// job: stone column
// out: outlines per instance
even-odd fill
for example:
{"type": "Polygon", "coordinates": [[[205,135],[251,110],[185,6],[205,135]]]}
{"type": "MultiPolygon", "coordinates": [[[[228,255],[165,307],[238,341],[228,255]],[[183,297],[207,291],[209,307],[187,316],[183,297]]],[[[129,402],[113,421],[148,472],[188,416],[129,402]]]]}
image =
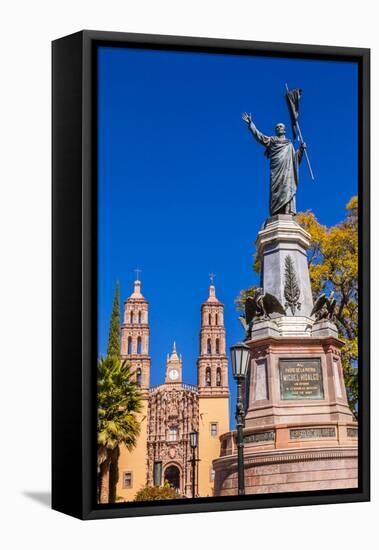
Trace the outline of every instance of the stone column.
{"type": "Polygon", "coordinates": [[[256,246],[261,259],[261,285],[265,293],[269,293],[275,296],[281,303],[285,309],[288,317],[310,317],[313,306],[313,302],[306,254],[310,244],[310,236],[294,219],[291,215],[281,214],[272,217],[267,220],[264,227],[258,234],[256,246]]]}

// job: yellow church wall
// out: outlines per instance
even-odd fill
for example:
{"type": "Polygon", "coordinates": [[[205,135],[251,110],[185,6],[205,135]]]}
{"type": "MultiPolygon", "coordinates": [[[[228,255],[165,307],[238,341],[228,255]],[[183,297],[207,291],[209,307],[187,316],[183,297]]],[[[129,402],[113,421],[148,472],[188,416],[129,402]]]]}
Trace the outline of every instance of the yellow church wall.
{"type": "Polygon", "coordinates": [[[211,478],[212,468],[212,461],[220,455],[220,435],[229,431],[229,397],[199,397],[199,450],[198,477],[198,493],[200,497],[213,496],[213,490],[214,482],[211,478]],[[217,423],[217,435],[213,436],[211,432],[211,423],[217,423]]]}
{"type": "Polygon", "coordinates": [[[130,453],[123,444],[120,451],[119,464],[119,477],[116,494],[119,499],[127,501],[133,500],[137,492],[146,485],[146,476],[147,470],[146,466],[147,460],[147,423],[148,399],[142,399],[142,411],[138,414],[138,419],[141,424],[140,433],[136,446],[130,453]],[[124,487],[124,474],[131,471],[132,477],[132,485],[129,489],[124,487]]]}

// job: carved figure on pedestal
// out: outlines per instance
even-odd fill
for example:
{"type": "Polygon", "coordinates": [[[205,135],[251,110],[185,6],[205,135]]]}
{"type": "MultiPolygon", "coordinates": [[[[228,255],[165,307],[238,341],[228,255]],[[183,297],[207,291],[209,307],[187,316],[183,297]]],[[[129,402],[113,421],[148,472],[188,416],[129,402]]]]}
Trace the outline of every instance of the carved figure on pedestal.
{"type": "Polygon", "coordinates": [[[257,319],[262,318],[262,320],[269,320],[272,313],[278,313],[282,315],[286,315],[285,310],[277,298],[269,293],[264,293],[262,288],[257,288],[254,292],[254,296],[247,296],[245,303],[245,315],[238,317],[246,333],[247,337],[249,337],[251,328],[253,324],[257,319]]]}
{"type": "Polygon", "coordinates": [[[319,321],[324,319],[327,320],[333,320],[335,316],[335,310],[337,302],[334,296],[334,291],[332,291],[328,297],[323,293],[317,298],[312,309],[311,316],[315,315],[316,320],[319,321]]]}

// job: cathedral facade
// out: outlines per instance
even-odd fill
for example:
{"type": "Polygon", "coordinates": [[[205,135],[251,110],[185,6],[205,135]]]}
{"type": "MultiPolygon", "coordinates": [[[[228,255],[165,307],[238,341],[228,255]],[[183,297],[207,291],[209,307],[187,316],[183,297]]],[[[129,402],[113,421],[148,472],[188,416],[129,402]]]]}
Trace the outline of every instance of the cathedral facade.
{"type": "Polygon", "coordinates": [[[208,299],[201,305],[200,346],[197,364],[197,385],[183,383],[183,361],[174,344],[172,351],[167,357],[165,377],[161,385],[151,386],[150,381],[151,359],[149,353],[149,304],[141,292],[141,281],[135,280],[133,292],[124,304],[124,312],[121,330],[121,357],[130,364],[142,397],[142,408],[139,418],[141,429],[136,447],[130,453],[125,447],[121,448],[119,463],[119,479],[117,487],[117,497],[122,501],[133,500],[137,492],[147,485],[162,485],[167,481],[183,496],[192,497],[192,483],[195,479],[195,496],[213,496],[214,486],[214,471],[211,462],[220,455],[220,435],[229,431],[229,392],[224,320],[224,305],[217,299],[213,283],[209,288],[208,299]],[[195,453],[195,464],[189,436],[192,431],[198,432],[198,443],[195,453]]]}

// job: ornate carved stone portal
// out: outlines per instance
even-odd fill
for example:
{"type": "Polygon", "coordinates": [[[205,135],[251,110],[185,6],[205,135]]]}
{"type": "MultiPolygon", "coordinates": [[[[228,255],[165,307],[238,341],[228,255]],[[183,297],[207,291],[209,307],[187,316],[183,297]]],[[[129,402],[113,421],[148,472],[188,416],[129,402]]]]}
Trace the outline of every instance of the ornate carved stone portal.
{"type": "Polygon", "coordinates": [[[154,481],[154,464],[157,460],[161,461],[163,480],[167,479],[172,485],[176,485],[174,477],[170,478],[170,472],[175,471],[170,467],[175,466],[179,472],[178,484],[175,488],[182,494],[191,497],[191,464],[190,431],[199,429],[198,398],[197,387],[179,383],[161,384],[151,390],[149,399],[148,414],[147,465],[147,484],[152,485],[154,481]]]}

